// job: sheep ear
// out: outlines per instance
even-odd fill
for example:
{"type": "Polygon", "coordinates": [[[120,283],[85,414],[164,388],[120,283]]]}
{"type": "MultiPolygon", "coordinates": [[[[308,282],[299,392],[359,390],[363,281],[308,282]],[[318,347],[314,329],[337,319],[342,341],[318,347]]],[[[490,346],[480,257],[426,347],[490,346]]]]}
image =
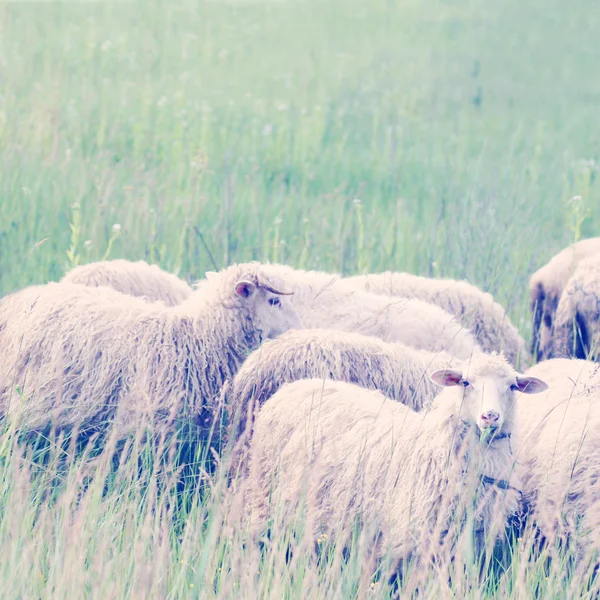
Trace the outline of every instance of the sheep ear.
{"type": "Polygon", "coordinates": [[[548,384],[542,380],[534,377],[517,376],[517,382],[516,389],[522,393],[533,394],[542,392],[548,389],[548,384]]]}
{"type": "Polygon", "coordinates": [[[256,286],[254,283],[244,280],[238,282],[235,286],[235,290],[236,294],[243,298],[248,298],[254,294],[256,290],[256,286]]]}
{"type": "Polygon", "coordinates": [[[444,387],[448,387],[462,385],[463,379],[462,372],[454,370],[448,369],[442,369],[434,372],[430,375],[430,379],[435,383],[440,386],[444,387]]]}

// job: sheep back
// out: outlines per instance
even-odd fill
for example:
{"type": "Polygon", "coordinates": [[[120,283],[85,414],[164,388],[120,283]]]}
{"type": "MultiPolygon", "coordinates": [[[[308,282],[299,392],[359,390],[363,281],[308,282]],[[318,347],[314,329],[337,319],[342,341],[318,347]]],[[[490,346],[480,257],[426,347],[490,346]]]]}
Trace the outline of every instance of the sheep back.
{"type": "Polygon", "coordinates": [[[176,306],[188,298],[192,294],[192,289],[187,283],[176,276],[163,270],[156,265],[150,265],[144,261],[133,262],[120,259],[106,261],[100,261],[76,267],[71,270],[62,278],[61,283],[70,283],[83,285],[91,287],[106,286],[128,295],[145,298],[150,301],[162,301],[168,306],[176,306]]]}
{"type": "Polygon", "coordinates": [[[456,317],[472,333],[484,352],[502,352],[513,366],[527,361],[527,350],[523,339],[500,304],[494,301],[492,295],[466,282],[449,279],[434,279],[403,272],[388,272],[350,277],[348,281],[355,285],[374,293],[392,295],[413,298],[436,305],[456,317]]]}
{"type": "Polygon", "coordinates": [[[526,374],[544,379],[549,385],[547,392],[532,396],[520,396],[517,402],[517,416],[513,438],[517,455],[524,496],[530,507],[531,516],[545,538],[552,543],[558,538],[574,540],[581,553],[590,548],[600,550],[600,443],[600,365],[589,361],[559,358],[543,361],[528,370],[526,374]]]}
{"type": "Polygon", "coordinates": [[[579,262],[589,256],[600,253],[600,238],[591,238],[580,241],[565,248],[553,257],[549,262],[534,273],[530,278],[529,287],[532,316],[532,343],[531,352],[533,356],[537,353],[538,359],[549,358],[552,354],[551,346],[556,315],[559,302],[566,284],[575,271],[579,262]]]}
{"type": "Polygon", "coordinates": [[[287,332],[275,340],[268,341],[249,356],[231,383],[226,387],[224,404],[230,416],[230,439],[234,442],[246,431],[251,431],[254,412],[268,400],[283,384],[306,378],[329,379],[354,383],[364,388],[378,390],[386,396],[419,411],[440,390],[427,375],[437,369],[457,364],[458,360],[450,355],[419,350],[397,343],[388,343],[376,338],[355,333],[325,329],[317,330],[301,329],[287,332]]]}
{"type": "Polygon", "coordinates": [[[572,357],[582,359],[588,358],[597,360],[600,355],[598,344],[600,340],[600,253],[580,261],[573,275],[566,284],[562,292],[556,313],[556,317],[551,342],[548,346],[547,354],[554,357],[572,357]]]}
{"type": "Polygon", "coordinates": [[[370,293],[335,274],[294,269],[288,266],[275,264],[266,266],[267,272],[283,277],[294,293],[292,301],[298,310],[304,327],[336,329],[374,336],[389,342],[400,342],[416,348],[434,352],[445,351],[465,360],[479,348],[472,333],[452,314],[437,305],[417,299],[370,293]]]}

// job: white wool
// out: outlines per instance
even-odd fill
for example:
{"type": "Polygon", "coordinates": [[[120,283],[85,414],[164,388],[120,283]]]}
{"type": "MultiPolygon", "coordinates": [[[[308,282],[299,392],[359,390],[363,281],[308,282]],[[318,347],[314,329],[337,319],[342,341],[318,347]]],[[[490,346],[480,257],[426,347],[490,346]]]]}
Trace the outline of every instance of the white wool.
{"type": "MultiPolygon", "coordinates": [[[[430,409],[417,413],[377,392],[343,382],[315,379],[303,380],[283,386],[262,408],[257,417],[251,447],[246,509],[253,535],[260,536],[271,518],[292,522],[302,502],[306,501],[306,516],[310,534],[316,538],[323,533],[343,544],[347,543],[351,528],[357,521],[380,555],[388,553],[395,562],[416,555],[425,559],[438,552],[444,533],[456,526],[459,531],[465,515],[471,508],[476,529],[494,537],[503,530],[508,516],[519,510],[519,490],[481,481],[482,475],[518,488],[519,484],[512,475],[514,464],[509,437],[482,443],[478,426],[482,404],[486,406],[486,394],[497,395],[502,413],[501,433],[510,433],[514,396],[511,386],[517,382],[517,374],[501,356],[476,357],[461,373],[468,373],[470,385],[445,388],[434,400],[430,409]],[[486,382],[484,396],[478,384],[486,382]]],[[[457,538],[449,533],[444,544],[452,544],[457,538]]]]}
{"type": "Polygon", "coordinates": [[[502,307],[495,301],[491,295],[466,282],[449,279],[434,279],[403,272],[388,272],[350,277],[345,279],[348,283],[374,293],[416,299],[436,305],[454,316],[465,328],[469,329],[484,352],[502,352],[512,365],[523,364],[527,361],[527,353],[524,341],[502,307]]]}
{"type": "Polygon", "coordinates": [[[527,375],[543,378],[549,385],[547,392],[534,396],[517,398],[517,417],[513,437],[517,459],[522,473],[523,494],[530,506],[531,517],[552,546],[557,539],[571,540],[581,558],[586,558],[600,549],[600,364],[589,361],[562,359],[552,359],[539,363],[527,371],[527,375]]]}
{"type": "Polygon", "coordinates": [[[548,356],[557,357],[571,357],[583,359],[587,358],[598,360],[600,356],[600,253],[581,260],[575,271],[564,287],[559,301],[551,340],[547,352],[548,356]]]}
{"type": "Polygon", "coordinates": [[[73,268],[62,278],[61,283],[70,283],[83,285],[91,287],[107,286],[115,290],[132,296],[143,297],[150,301],[161,301],[170,307],[180,304],[190,296],[193,290],[186,282],[154,265],[150,265],[143,261],[132,262],[120,259],[107,261],[99,261],[73,268]]]}
{"type": "Polygon", "coordinates": [[[531,276],[529,285],[533,323],[532,354],[537,349],[538,359],[549,358],[552,353],[552,341],[558,304],[566,284],[577,268],[579,262],[588,257],[600,254],[600,238],[590,238],[578,242],[567,247],[553,257],[550,261],[531,276]]]}
{"type": "Polygon", "coordinates": [[[378,337],[386,341],[401,342],[413,347],[434,352],[445,351],[465,360],[479,349],[473,335],[451,314],[432,304],[418,300],[369,293],[335,274],[298,270],[284,265],[265,265],[265,273],[284,279],[290,291],[294,292],[292,300],[298,311],[304,327],[338,329],[378,337]]]}
{"type": "Polygon", "coordinates": [[[142,426],[154,424],[168,430],[175,429],[182,420],[191,421],[201,434],[206,433],[217,413],[218,395],[223,384],[233,377],[245,357],[265,339],[276,336],[300,322],[288,296],[278,296],[264,286],[284,287],[283,281],[265,276],[259,263],[242,267],[233,266],[219,273],[203,291],[194,293],[181,306],[171,307],[122,294],[106,287],[92,288],[74,284],[52,284],[30,287],[0,300],[0,415],[8,415],[29,430],[43,430],[52,425],[60,429],[78,427],[86,432],[103,431],[112,423],[120,438],[142,426]]]}
{"type": "Polygon", "coordinates": [[[419,411],[441,389],[429,379],[429,374],[438,369],[460,364],[460,360],[446,353],[435,353],[415,349],[400,343],[389,343],[374,337],[349,332],[330,329],[299,329],[287,332],[276,339],[265,342],[248,357],[231,383],[225,387],[225,405],[230,416],[231,441],[237,441],[244,431],[250,434],[253,413],[286,383],[309,378],[323,378],[354,383],[364,388],[378,390],[388,397],[419,411]]]}

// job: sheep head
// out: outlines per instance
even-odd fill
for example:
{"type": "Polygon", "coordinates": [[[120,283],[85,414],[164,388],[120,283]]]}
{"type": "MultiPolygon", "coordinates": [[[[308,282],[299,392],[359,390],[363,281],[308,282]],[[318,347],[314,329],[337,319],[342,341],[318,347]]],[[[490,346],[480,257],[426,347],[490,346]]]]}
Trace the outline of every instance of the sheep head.
{"type": "Polygon", "coordinates": [[[289,297],[294,293],[280,291],[280,286],[267,280],[262,274],[255,273],[245,277],[237,282],[234,287],[235,294],[249,309],[253,316],[254,326],[262,331],[264,338],[274,338],[290,329],[302,327],[298,314],[289,297]]]}
{"type": "Polygon", "coordinates": [[[530,394],[539,393],[547,389],[548,385],[540,379],[519,374],[511,367],[502,355],[494,354],[488,355],[482,354],[472,359],[462,370],[442,369],[431,374],[431,380],[444,388],[455,388],[454,397],[458,413],[462,419],[477,426],[481,432],[490,432],[496,435],[501,432],[509,433],[513,419],[515,396],[517,392],[530,394]]]}

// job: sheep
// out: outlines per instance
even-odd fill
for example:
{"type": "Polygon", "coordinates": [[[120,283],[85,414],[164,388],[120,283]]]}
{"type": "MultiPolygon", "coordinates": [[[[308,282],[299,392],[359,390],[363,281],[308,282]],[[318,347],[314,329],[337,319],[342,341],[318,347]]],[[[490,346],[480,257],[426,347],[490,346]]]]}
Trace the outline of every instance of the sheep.
{"type": "Polygon", "coordinates": [[[453,315],[474,334],[476,340],[484,352],[501,351],[513,366],[522,365],[527,361],[527,350],[523,339],[500,304],[496,303],[491,295],[466,282],[449,279],[434,279],[403,272],[387,272],[382,273],[349,277],[345,281],[373,293],[418,299],[436,305],[453,315]]]}
{"type": "Polygon", "coordinates": [[[550,348],[557,308],[564,288],[580,261],[587,257],[600,254],[600,238],[591,238],[580,241],[565,248],[531,276],[529,283],[533,329],[531,351],[532,355],[537,354],[538,361],[550,357],[551,352],[550,348]]]}
{"type": "Polygon", "coordinates": [[[208,432],[218,411],[218,395],[224,382],[232,378],[247,355],[265,339],[272,338],[301,323],[289,298],[282,295],[283,280],[266,276],[258,262],[242,267],[235,265],[221,272],[179,306],[171,307],[128,296],[102,286],[94,289],[75,284],[55,283],[27,288],[0,300],[0,417],[8,417],[22,428],[35,432],[52,427],[59,431],[77,430],[82,434],[105,431],[111,424],[116,440],[123,440],[141,426],[155,423],[158,431],[170,434],[182,423],[197,429],[198,440],[208,432]]]}
{"type": "Polygon", "coordinates": [[[472,334],[456,321],[454,317],[438,307],[418,300],[393,298],[368,293],[347,282],[338,275],[314,271],[297,270],[285,265],[271,264],[265,266],[265,272],[283,279],[294,294],[292,299],[305,328],[331,328],[370,335],[392,342],[402,342],[417,348],[433,351],[446,351],[460,358],[466,359],[479,348],[472,334]]]}
{"type": "Polygon", "coordinates": [[[510,441],[516,392],[537,393],[545,389],[544,381],[518,374],[501,355],[479,355],[460,369],[444,369],[433,372],[431,379],[443,388],[426,412],[417,413],[377,392],[343,382],[315,379],[302,380],[283,386],[258,412],[250,452],[250,468],[245,490],[245,516],[252,539],[259,541],[269,521],[288,527],[295,514],[306,515],[306,528],[310,536],[323,536],[345,546],[354,524],[361,524],[367,547],[375,547],[378,558],[384,553],[394,564],[409,558],[431,559],[443,544],[449,549],[468,513],[477,532],[488,534],[491,538],[500,533],[509,516],[518,512],[520,501],[519,483],[513,479],[513,459],[510,441]]]}
{"type": "Polygon", "coordinates": [[[61,279],[61,283],[81,284],[92,287],[107,286],[117,291],[133,296],[146,298],[150,301],[161,301],[170,306],[177,306],[190,297],[193,290],[187,283],[174,275],[166,272],[156,265],[150,265],[143,261],[132,262],[126,260],[118,259],[109,261],[99,261],[73,268],[61,279]]]}
{"type": "Polygon", "coordinates": [[[559,358],[542,361],[527,371],[527,376],[543,378],[549,385],[548,392],[533,399],[518,398],[516,409],[519,416],[513,437],[515,451],[519,467],[524,499],[529,506],[529,515],[550,547],[557,543],[572,543],[574,558],[587,561],[595,552],[600,552],[600,433],[600,364],[589,361],[559,358]]]}
{"type": "Polygon", "coordinates": [[[555,322],[550,341],[546,347],[548,356],[557,358],[564,357],[571,357],[583,359],[600,360],[600,354],[598,344],[600,340],[600,253],[581,260],[574,273],[565,286],[561,295],[556,312],[555,322]]]}
{"type": "Polygon", "coordinates": [[[276,339],[266,342],[248,357],[232,381],[223,387],[223,405],[229,414],[228,425],[228,439],[242,448],[252,432],[253,415],[283,384],[306,378],[325,378],[353,383],[365,388],[378,390],[388,397],[403,403],[415,410],[421,410],[428,399],[432,398],[438,388],[426,375],[438,369],[459,364],[460,360],[446,353],[435,353],[415,349],[400,343],[385,342],[377,338],[350,332],[326,329],[300,329],[286,332],[276,339]]]}

